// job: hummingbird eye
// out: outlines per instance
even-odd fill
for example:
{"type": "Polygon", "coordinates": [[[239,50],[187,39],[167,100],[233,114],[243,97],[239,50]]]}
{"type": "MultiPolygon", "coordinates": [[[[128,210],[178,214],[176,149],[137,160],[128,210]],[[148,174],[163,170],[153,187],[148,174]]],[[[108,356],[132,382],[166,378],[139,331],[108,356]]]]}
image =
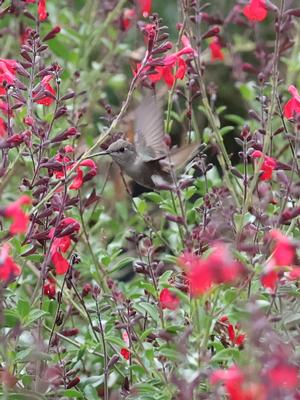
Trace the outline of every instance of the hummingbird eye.
{"type": "Polygon", "coordinates": [[[123,153],[125,150],[125,148],[123,147],[119,149],[119,152],[123,153]]]}

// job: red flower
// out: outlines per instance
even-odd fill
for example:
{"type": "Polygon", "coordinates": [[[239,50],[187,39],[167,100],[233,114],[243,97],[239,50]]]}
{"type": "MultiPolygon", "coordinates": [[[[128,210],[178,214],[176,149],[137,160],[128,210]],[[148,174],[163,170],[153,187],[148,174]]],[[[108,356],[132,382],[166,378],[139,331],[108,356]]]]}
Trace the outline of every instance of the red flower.
{"type": "Polygon", "coordinates": [[[70,235],[75,233],[80,230],[80,225],[77,221],[72,218],[64,218],[58,225],[56,229],[52,228],[49,233],[49,238],[56,236],[53,241],[51,246],[50,253],[52,262],[56,270],[56,273],[59,275],[65,274],[68,270],[70,265],[68,261],[61,253],[66,253],[71,245],[71,239],[70,235]]]}
{"type": "Polygon", "coordinates": [[[277,385],[280,381],[280,385],[287,389],[291,390],[297,388],[298,384],[298,369],[295,367],[291,365],[286,364],[284,365],[278,365],[272,368],[268,371],[268,376],[272,385],[277,385]]]}
{"type": "Polygon", "coordinates": [[[209,290],[213,284],[228,283],[232,283],[244,275],[246,271],[244,267],[239,263],[232,259],[228,249],[223,243],[216,244],[211,253],[206,259],[200,258],[194,254],[186,253],[180,257],[179,262],[185,267],[187,276],[190,286],[191,294],[194,296],[198,296],[209,290]]]}
{"type": "Polygon", "coordinates": [[[50,300],[51,299],[55,299],[56,291],[56,286],[55,281],[53,278],[49,277],[48,278],[43,287],[43,291],[44,295],[48,296],[50,300]]]}
{"type": "Polygon", "coordinates": [[[261,167],[261,171],[263,172],[260,176],[261,181],[262,180],[268,180],[272,179],[272,174],[273,170],[277,167],[277,162],[274,158],[264,155],[261,151],[257,150],[256,150],[251,154],[251,158],[260,158],[262,157],[264,159],[263,163],[261,167]]]}
{"type": "Polygon", "coordinates": [[[288,119],[293,119],[295,114],[300,114],[300,96],[295,86],[291,85],[290,87],[289,85],[288,91],[291,93],[292,97],[284,106],[283,109],[284,116],[288,119]]]}
{"type": "Polygon", "coordinates": [[[274,263],[278,266],[288,266],[293,264],[296,256],[296,250],[294,245],[290,239],[279,231],[274,229],[269,232],[269,237],[273,239],[276,242],[272,256],[274,263]]]}
{"type": "Polygon", "coordinates": [[[265,0],[250,0],[249,4],[246,5],[243,10],[244,15],[251,21],[259,22],[263,21],[266,17],[267,15],[267,11],[266,4],[265,0]]]}
{"type": "Polygon", "coordinates": [[[46,0],[39,0],[38,5],[38,12],[39,20],[42,21],[46,20],[48,16],[48,14],[46,8],[46,0]]]}
{"type": "Polygon", "coordinates": [[[2,137],[6,136],[7,132],[7,127],[6,122],[3,120],[4,119],[0,117],[0,137],[2,137]]]}
{"type": "Polygon", "coordinates": [[[73,181],[72,185],[70,187],[71,190],[77,190],[82,186],[84,182],[89,180],[93,178],[97,173],[97,167],[94,161],[90,159],[86,159],[86,160],[81,161],[79,165],[76,169],[77,174],[73,181]],[[84,176],[82,169],[79,167],[84,167],[84,166],[89,168],[89,171],[84,176]]]}
{"type": "Polygon", "coordinates": [[[5,208],[4,212],[4,216],[12,219],[13,221],[11,225],[9,230],[12,235],[14,235],[20,233],[26,233],[29,220],[29,218],[27,214],[22,210],[22,206],[27,204],[31,204],[31,199],[29,196],[23,195],[25,196],[22,196],[16,201],[11,204],[5,208]]]}
{"type": "Polygon", "coordinates": [[[50,106],[55,100],[50,94],[51,94],[55,97],[56,93],[54,89],[50,84],[49,82],[52,78],[53,80],[53,75],[46,75],[42,80],[38,91],[34,91],[33,94],[33,99],[37,104],[41,104],[45,106],[50,106]]]}
{"type": "Polygon", "coordinates": [[[21,274],[21,268],[14,262],[12,258],[8,256],[9,250],[10,248],[8,244],[4,244],[0,252],[0,280],[5,281],[7,282],[21,274]]]}
{"type": "Polygon", "coordinates": [[[138,6],[140,11],[144,18],[146,18],[150,15],[151,11],[152,4],[152,0],[137,0],[138,2],[138,6]]]}
{"type": "Polygon", "coordinates": [[[223,382],[230,400],[266,400],[266,390],[264,386],[260,384],[254,383],[249,382],[246,378],[243,372],[236,366],[233,366],[226,370],[219,369],[213,372],[210,378],[211,384],[216,384],[220,382],[223,382]]]}
{"type": "MultiPolygon", "coordinates": [[[[279,230],[270,230],[269,237],[273,239],[275,243],[274,249],[270,259],[267,264],[264,272],[261,277],[261,282],[264,287],[269,289],[273,292],[275,291],[278,280],[280,276],[279,274],[283,270],[279,267],[287,267],[292,266],[295,260],[296,256],[296,251],[295,246],[289,238],[281,233],[279,230]]],[[[287,277],[289,279],[293,279],[293,276],[297,275],[297,267],[290,267],[290,273],[287,277]]]]}
{"type": "Polygon", "coordinates": [[[222,316],[219,321],[227,328],[228,337],[230,341],[233,346],[241,346],[244,344],[246,336],[244,333],[240,333],[240,328],[238,324],[235,325],[235,327],[231,324],[227,316],[222,316]]]}
{"type": "Polygon", "coordinates": [[[159,298],[160,304],[162,309],[166,309],[175,310],[179,305],[180,301],[178,297],[167,288],[164,288],[161,292],[159,298]]]}
{"type": "Polygon", "coordinates": [[[219,60],[219,61],[223,61],[224,59],[224,55],[222,51],[222,47],[220,41],[218,37],[215,37],[211,42],[209,45],[211,56],[211,61],[213,62],[219,60]]]}
{"type": "Polygon", "coordinates": [[[120,353],[126,360],[129,360],[131,352],[130,354],[130,352],[127,348],[123,347],[125,348],[121,348],[120,353]]]}
{"type": "Polygon", "coordinates": [[[16,69],[18,64],[17,61],[9,59],[0,59],[0,95],[2,95],[6,93],[6,91],[3,85],[5,81],[8,84],[13,85],[16,79],[16,69]]]}
{"type": "Polygon", "coordinates": [[[133,9],[125,8],[121,17],[120,22],[121,27],[122,31],[128,31],[133,25],[133,21],[134,21],[136,17],[136,13],[135,9],[133,9]]]}

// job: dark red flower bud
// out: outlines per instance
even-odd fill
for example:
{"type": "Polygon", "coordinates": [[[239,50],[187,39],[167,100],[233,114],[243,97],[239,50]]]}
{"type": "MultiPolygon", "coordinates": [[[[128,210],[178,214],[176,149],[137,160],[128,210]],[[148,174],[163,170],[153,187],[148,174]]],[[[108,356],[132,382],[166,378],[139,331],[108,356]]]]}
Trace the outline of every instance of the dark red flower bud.
{"type": "Polygon", "coordinates": [[[62,29],[58,26],[55,27],[47,34],[46,35],[42,40],[45,41],[53,39],[61,30],[62,29]]]}
{"type": "Polygon", "coordinates": [[[216,26],[212,28],[202,35],[201,38],[202,40],[205,39],[218,35],[220,31],[220,28],[217,26],[216,26]]]}
{"type": "Polygon", "coordinates": [[[92,285],[89,283],[85,283],[87,284],[84,284],[82,292],[82,297],[86,297],[92,290],[92,285]]]}
{"type": "Polygon", "coordinates": [[[69,389],[75,386],[80,382],[80,378],[78,377],[75,378],[71,381],[68,383],[67,388],[68,389],[69,389]]]}
{"type": "Polygon", "coordinates": [[[77,328],[70,328],[72,329],[67,329],[60,332],[61,334],[62,335],[68,337],[74,336],[78,334],[79,333],[79,329],[77,328]]]}

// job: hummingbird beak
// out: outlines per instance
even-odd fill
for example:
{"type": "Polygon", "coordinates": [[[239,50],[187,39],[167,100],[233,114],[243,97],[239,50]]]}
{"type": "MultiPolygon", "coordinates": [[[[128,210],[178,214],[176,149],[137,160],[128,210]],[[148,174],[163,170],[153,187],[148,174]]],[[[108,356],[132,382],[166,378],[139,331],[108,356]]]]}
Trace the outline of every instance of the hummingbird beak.
{"type": "Polygon", "coordinates": [[[109,155],[110,153],[106,151],[101,152],[95,153],[89,156],[89,158],[93,158],[99,156],[105,155],[109,155]]]}

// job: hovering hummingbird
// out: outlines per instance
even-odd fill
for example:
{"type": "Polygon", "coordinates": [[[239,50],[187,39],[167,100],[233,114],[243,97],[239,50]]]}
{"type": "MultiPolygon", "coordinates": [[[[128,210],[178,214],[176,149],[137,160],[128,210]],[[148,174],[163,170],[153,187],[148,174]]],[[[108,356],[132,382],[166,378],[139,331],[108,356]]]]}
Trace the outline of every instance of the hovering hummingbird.
{"type": "Polygon", "coordinates": [[[183,167],[196,156],[202,146],[198,143],[189,144],[178,148],[169,150],[164,140],[163,118],[160,106],[154,97],[149,96],[144,99],[136,111],[135,130],[135,137],[134,144],[122,139],[120,139],[111,144],[106,151],[95,154],[93,155],[110,155],[123,171],[136,182],[145,187],[153,190],[158,189],[164,185],[172,185],[174,180],[172,176],[172,167],[177,170],[183,167]]]}

